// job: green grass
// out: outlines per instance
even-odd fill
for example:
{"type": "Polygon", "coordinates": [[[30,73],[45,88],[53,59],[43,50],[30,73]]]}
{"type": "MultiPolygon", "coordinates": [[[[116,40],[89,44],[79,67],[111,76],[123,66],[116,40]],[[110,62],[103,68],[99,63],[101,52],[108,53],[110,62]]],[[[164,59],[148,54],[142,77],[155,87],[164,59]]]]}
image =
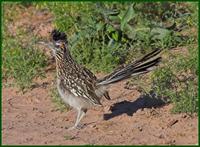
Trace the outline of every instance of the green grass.
{"type": "MultiPolygon", "coordinates": [[[[15,45],[17,44],[13,45],[17,47],[13,48],[9,48],[9,47],[10,46],[5,43],[3,43],[3,48],[8,48],[4,50],[3,51],[3,78],[7,79],[10,78],[14,78],[16,86],[19,86],[23,91],[25,88],[29,88],[32,84],[31,80],[32,81],[35,78],[40,76],[44,76],[43,67],[45,67],[46,63],[46,59],[44,55],[41,51],[31,48],[28,48],[24,49],[19,46],[15,45]]],[[[7,41],[12,41],[8,39],[7,41]]]]}
{"type": "Polygon", "coordinates": [[[152,74],[152,79],[154,84],[152,87],[157,93],[159,95],[162,97],[168,97],[170,101],[174,103],[175,107],[171,110],[174,112],[183,112],[190,113],[197,112],[198,110],[198,93],[197,95],[198,82],[197,77],[198,79],[198,70],[197,66],[198,56],[198,48],[196,47],[191,47],[187,56],[184,56],[180,53],[176,55],[169,54],[169,58],[171,55],[171,60],[169,61],[165,61],[164,66],[155,71],[153,75],[152,74]]]}
{"type": "Polygon", "coordinates": [[[3,72],[3,79],[7,81],[9,80],[7,79],[14,79],[13,83],[15,83],[14,85],[18,87],[23,91],[31,87],[32,84],[34,79],[38,77],[43,77],[45,76],[44,72],[44,68],[46,65],[46,58],[45,54],[36,47],[36,43],[38,39],[37,36],[33,35],[26,26],[22,28],[17,28],[13,31],[15,32],[10,32],[10,28],[20,14],[25,8],[20,8],[20,7],[19,3],[15,4],[8,3],[3,5],[4,10],[3,21],[3,33],[2,48],[3,66],[2,64],[3,72]],[[16,10],[15,13],[12,11],[16,10]]]}

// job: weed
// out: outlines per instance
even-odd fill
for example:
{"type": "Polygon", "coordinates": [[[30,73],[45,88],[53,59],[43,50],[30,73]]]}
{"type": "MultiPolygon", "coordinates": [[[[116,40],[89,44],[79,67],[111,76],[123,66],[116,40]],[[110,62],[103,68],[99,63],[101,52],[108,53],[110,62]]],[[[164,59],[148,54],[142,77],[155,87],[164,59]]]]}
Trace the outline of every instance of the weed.
{"type": "Polygon", "coordinates": [[[197,77],[198,73],[197,62],[198,56],[197,51],[199,51],[195,48],[191,48],[189,54],[190,55],[184,56],[176,55],[172,57],[171,61],[166,62],[164,67],[156,70],[152,76],[153,83],[153,88],[158,94],[159,95],[163,97],[168,97],[170,101],[174,103],[175,107],[171,110],[174,112],[185,112],[190,113],[199,111],[198,110],[198,97],[197,93],[198,89],[198,82],[197,77]]]}
{"type": "Polygon", "coordinates": [[[64,135],[64,139],[67,140],[71,140],[73,137],[74,136],[68,135],[64,135]]]}
{"type": "Polygon", "coordinates": [[[15,34],[14,34],[9,31],[9,27],[15,20],[17,16],[16,12],[15,15],[12,10],[16,7],[18,13],[19,13],[18,2],[16,5],[12,4],[4,4],[4,8],[3,23],[4,21],[3,30],[3,42],[2,46],[3,50],[2,49],[3,61],[3,77],[4,79],[13,78],[16,86],[20,87],[23,91],[26,89],[31,87],[33,79],[39,77],[45,77],[43,69],[46,65],[46,58],[44,54],[44,53],[37,49],[35,45],[37,41],[37,37],[30,33],[30,31],[26,28],[18,28],[15,30],[15,34]],[[11,8],[11,10],[7,9],[5,8],[11,8]]]}
{"type": "MultiPolygon", "coordinates": [[[[3,78],[7,78],[11,77],[15,79],[16,85],[19,86],[22,90],[31,86],[31,81],[35,78],[39,76],[44,76],[43,67],[44,67],[46,62],[44,54],[39,51],[40,50],[30,49],[32,48],[23,49],[19,47],[15,47],[17,48],[10,48],[3,51],[3,78]]],[[[5,47],[7,47],[6,44],[5,47]]]]}

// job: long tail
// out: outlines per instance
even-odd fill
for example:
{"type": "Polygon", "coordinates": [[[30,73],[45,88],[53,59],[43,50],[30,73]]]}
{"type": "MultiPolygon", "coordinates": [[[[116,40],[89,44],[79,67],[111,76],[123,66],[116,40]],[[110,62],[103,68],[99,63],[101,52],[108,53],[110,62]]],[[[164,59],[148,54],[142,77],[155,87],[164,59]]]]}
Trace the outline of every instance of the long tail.
{"type": "Polygon", "coordinates": [[[162,50],[158,49],[151,52],[142,58],[134,62],[127,65],[126,66],[114,71],[108,75],[101,79],[99,79],[97,85],[107,85],[118,82],[122,80],[124,80],[133,76],[146,73],[154,69],[154,67],[158,65],[161,60],[161,57],[160,57],[155,58],[155,56],[159,54],[161,51],[162,50]]]}

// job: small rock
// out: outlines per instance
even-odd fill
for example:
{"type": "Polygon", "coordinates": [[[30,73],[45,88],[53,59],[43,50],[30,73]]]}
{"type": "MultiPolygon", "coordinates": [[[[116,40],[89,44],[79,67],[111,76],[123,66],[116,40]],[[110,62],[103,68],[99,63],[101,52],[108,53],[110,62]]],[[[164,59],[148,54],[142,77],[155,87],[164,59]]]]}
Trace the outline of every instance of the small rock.
{"type": "Polygon", "coordinates": [[[72,140],[73,140],[77,138],[76,136],[73,136],[69,139],[72,140]]]}
{"type": "Polygon", "coordinates": [[[59,111],[58,107],[57,109],[52,109],[49,111],[54,112],[59,111]]]}
{"type": "Polygon", "coordinates": [[[192,127],[194,125],[190,123],[190,124],[187,125],[190,127],[192,127]]]}
{"type": "Polygon", "coordinates": [[[32,141],[34,139],[32,138],[26,138],[26,141],[32,141]]]}
{"type": "Polygon", "coordinates": [[[158,138],[163,139],[164,137],[163,133],[162,135],[161,133],[158,137],[158,138]]]}
{"type": "Polygon", "coordinates": [[[14,127],[13,126],[9,126],[8,129],[13,129],[14,127]]]}
{"type": "Polygon", "coordinates": [[[111,135],[113,134],[113,133],[112,129],[111,131],[110,131],[106,134],[111,135]]]}
{"type": "Polygon", "coordinates": [[[135,112],[137,113],[141,113],[142,111],[142,109],[139,109],[135,112]]]}
{"type": "Polygon", "coordinates": [[[95,128],[96,126],[96,124],[92,125],[90,125],[91,128],[95,128]]]}
{"type": "Polygon", "coordinates": [[[32,111],[33,109],[33,111],[38,110],[38,109],[39,108],[33,107],[32,111]]]}
{"type": "Polygon", "coordinates": [[[176,141],[177,140],[174,139],[166,141],[166,144],[173,145],[174,145],[176,141]]]}
{"type": "Polygon", "coordinates": [[[177,119],[170,121],[167,125],[168,128],[176,124],[178,121],[177,119]]]}
{"type": "Polygon", "coordinates": [[[141,133],[143,130],[141,126],[139,126],[138,129],[141,133]]]}
{"type": "Polygon", "coordinates": [[[144,110],[145,112],[148,111],[148,108],[143,108],[143,112],[144,110]]]}
{"type": "Polygon", "coordinates": [[[156,116],[159,115],[159,112],[154,109],[151,109],[150,112],[151,117],[152,116],[156,116]]]}
{"type": "Polygon", "coordinates": [[[181,118],[187,118],[187,114],[183,114],[182,113],[181,118]]]}
{"type": "Polygon", "coordinates": [[[63,118],[63,121],[69,121],[69,118],[63,118]]]}

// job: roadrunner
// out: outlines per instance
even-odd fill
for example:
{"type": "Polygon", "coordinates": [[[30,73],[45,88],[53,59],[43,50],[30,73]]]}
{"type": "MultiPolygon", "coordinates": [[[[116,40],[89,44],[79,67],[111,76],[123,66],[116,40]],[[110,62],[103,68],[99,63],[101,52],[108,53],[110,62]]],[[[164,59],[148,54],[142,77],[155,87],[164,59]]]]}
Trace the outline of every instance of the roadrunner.
{"type": "Polygon", "coordinates": [[[62,99],[66,103],[77,110],[78,114],[74,125],[71,129],[78,127],[80,121],[86,113],[88,109],[94,106],[102,105],[100,101],[103,96],[108,99],[110,99],[108,92],[108,87],[112,84],[124,80],[133,76],[146,73],[150,71],[161,61],[161,57],[154,57],[162,50],[157,49],[138,60],[134,62],[120,68],[114,71],[103,78],[99,80],[91,71],[84,67],[80,65],[73,59],[68,47],[67,38],[66,34],[57,30],[52,30],[50,37],[52,42],[48,45],[52,50],[56,60],[57,80],[57,88],[62,99]]]}

